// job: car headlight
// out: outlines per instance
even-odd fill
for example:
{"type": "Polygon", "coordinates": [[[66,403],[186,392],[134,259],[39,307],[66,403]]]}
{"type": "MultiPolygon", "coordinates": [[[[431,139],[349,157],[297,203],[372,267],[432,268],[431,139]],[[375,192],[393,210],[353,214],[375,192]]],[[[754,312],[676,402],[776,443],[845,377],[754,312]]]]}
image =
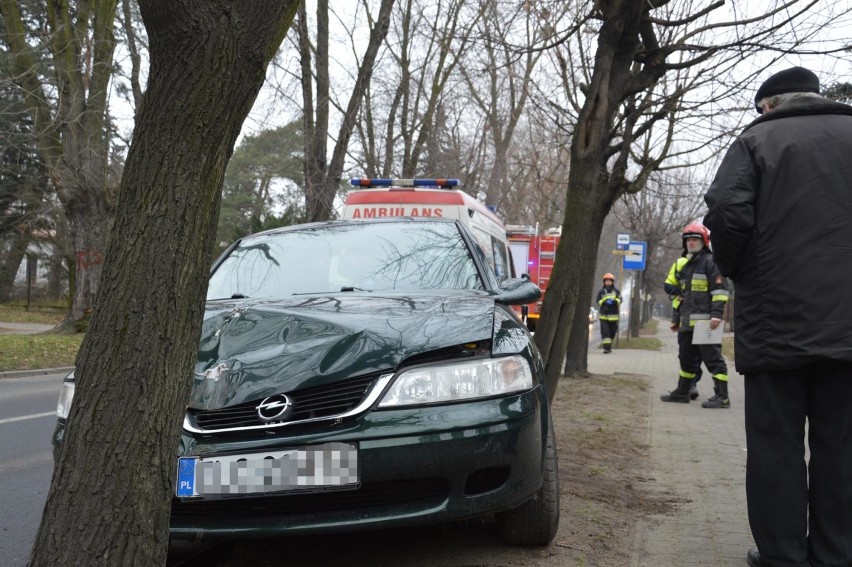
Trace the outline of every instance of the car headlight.
{"type": "Polygon", "coordinates": [[[463,362],[420,367],[405,371],[398,375],[390,388],[384,395],[378,407],[383,408],[410,405],[441,403],[496,396],[531,389],[533,385],[532,373],[528,362],[522,356],[512,356],[504,358],[471,360],[463,362]]]}
{"type": "Polygon", "coordinates": [[[74,372],[72,371],[64,380],[62,384],[57,405],[57,417],[61,419],[67,419],[70,412],[71,404],[73,400],[75,389],[74,372]]]}

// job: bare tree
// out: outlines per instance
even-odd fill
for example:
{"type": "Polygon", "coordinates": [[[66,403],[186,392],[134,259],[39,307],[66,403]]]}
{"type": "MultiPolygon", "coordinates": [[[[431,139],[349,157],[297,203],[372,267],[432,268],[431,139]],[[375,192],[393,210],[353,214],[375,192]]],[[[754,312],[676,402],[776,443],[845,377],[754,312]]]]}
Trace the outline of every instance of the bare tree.
{"type": "Polygon", "coordinates": [[[369,42],[358,67],[357,77],[343,116],[329,163],[328,158],[329,116],[331,101],[329,90],[329,4],[322,0],[317,3],[315,45],[311,40],[305,4],[300,4],[298,20],[298,35],[301,69],[305,148],[305,188],[307,217],[309,221],[327,220],[332,217],[334,199],[338,192],[349,142],[363,97],[371,78],[378,52],[388,32],[394,0],[382,0],[378,15],[372,24],[369,42]]]}
{"type": "Polygon", "coordinates": [[[691,77],[711,77],[718,84],[729,80],[728,91],[733,93],[737,80],[729,70],[748,55],[762,49],[782,49],[790,52],[817,33],[817,27],[837,16],[835,9],[815,14],[816,0],[777,2],[752,19],[713,20],[708,16],[725,4],[721,1],[709,4],[638,0],[623,0],[595,3],[572,24],[566,37],[580,44],[579,51],[591,53],[576,30],[590,30],[597,40],[590,66],[575,63],[563,47],[554,47],[554,56],[560,66],[569,103],[579,110],[571,136],[571,157],[566,208],[557,259],[535,339],[547,361],[548,396],[553,397],[562,369],[572,327],[579,333],[586,310],[577,308],[590,292],[602,223],[617,199],[626,192],[641,190],[648,175],[668,158],[668,148],[646,163],[634,163],[630,150],[648,128],[666,119],[684,105],[692,83],[687,79],[667,85],[660,79],[675,72],[691,70],[691,77]]]}
{"type": "Polygon", "coordinates": [[[515,132],[523,114],[529,97],[532,74],[542,52],[530,50],[518,52],[511,48],[506,42],[515,26],[521,25],[520,35],[525,44],[531,44],[536,36],[540,36],[544,31],[537,26],[534,14],[528,5],[520,5],[508,14],[501,12],[502,5],[494,0],[482,3],[481,11],[482,16],[475,22],[479,44],[462,62],[460,69],[468,88],[468,94],[485,118],[485,123],[493,149],[493,159],[489,174],[481,190],[487,203],[502,207],[504,195],[510,191],[509,157],[513,144],[515,132]]]}
{"type": "Polygon", "coordinates": [[[393,27],[384,66],[369,91],[359,123],[358,138],[360,145],[355,152],[357,161],[364,170],[386,176],[395,174],[406,178],[420,175],[459,176],[462,159],[476,159],[481,139],[475,134],[460,129],[460,116],[465,112],[464,101],[460,100],[458,68],[460,60],[470,47],[472,27],[479,17],[479,5],[468,0],[405,0],[398,5],[394,13],[393,27]]]}
{"type": "Polygon", "coordinates": [[[1,0],[0,9],[5,25],[2,38],[13,55],[14,80],[21,90],[32,116],[40,153],[45,162],[49,176],[62,203],[71,228],[75,258],[74,292],[68,323],[77,323],[91,310],[98,287],[111,218],[114,189],[108,174],[109,166],[108,88],[112,71],[115,42],[113,27],[116,10],[116,0],[68,2],[47,2],[44,25],[41,13],[26,10],[31,4],[21,4],[16,0],[1,0]],[[51,55],[49,65],[39,64],[44,55],[36,49],[44,44],[51,55]]]}
{"type": "Polygon", "coordinates": [[[224,173],[237,136],[265,78],[265,70],[295,16],[298,2],[250,0],[140,0],[141,11],[150,39],[150,76],[120,187],[115,230],[103,266],[104,277],[89,328],[76,363],[76,394],[29,565],[148,566],[166,564],[171,497],[174,493],[175,456],[197,348],[224,173]]]}

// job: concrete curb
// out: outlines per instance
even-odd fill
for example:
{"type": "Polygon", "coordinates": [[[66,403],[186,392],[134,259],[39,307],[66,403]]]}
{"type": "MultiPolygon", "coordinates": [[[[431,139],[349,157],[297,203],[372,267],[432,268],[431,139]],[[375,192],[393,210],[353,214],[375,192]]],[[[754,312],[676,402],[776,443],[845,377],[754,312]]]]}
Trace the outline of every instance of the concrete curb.
{"type": "Polygon", "coordinates": [[[71,372],[75,367],[60,367],[58,368],[30,369],[31,370],[0,371],[0,379],[22,378],[27,377],[62,373],[67,374],[71,372]]]}

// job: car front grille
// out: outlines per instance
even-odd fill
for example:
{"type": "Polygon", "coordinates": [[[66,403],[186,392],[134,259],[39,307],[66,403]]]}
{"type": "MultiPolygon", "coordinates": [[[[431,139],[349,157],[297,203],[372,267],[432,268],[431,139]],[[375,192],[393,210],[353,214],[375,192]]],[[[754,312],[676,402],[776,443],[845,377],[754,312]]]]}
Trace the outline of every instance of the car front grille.
{"type": "MultiPolygon", "coordinates": [[[[331,418],[335,416],[345,414],[358,406],[370,390],[376,376],[369,376],[343,381],[328,385],[304,389],[286,393],[293,405],[293,410],[283,422],[293,424],[318,419],[331,418]]],[[[195,428],[204,432],[217,432],[229,430],[262,427],[270,427],[282,423],[270,424],[260,419],[257,409],[262,400],[253,401],[221,409],[207,410],[188,409],[188,418],[195,428]]]]}

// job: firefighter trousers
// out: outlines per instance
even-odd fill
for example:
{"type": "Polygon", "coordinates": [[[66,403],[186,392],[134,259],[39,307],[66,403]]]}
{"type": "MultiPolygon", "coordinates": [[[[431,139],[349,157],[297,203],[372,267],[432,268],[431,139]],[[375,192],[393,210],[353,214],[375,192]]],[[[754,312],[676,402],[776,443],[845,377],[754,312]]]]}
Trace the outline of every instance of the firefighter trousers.
{"type": "Polygon", "coordinates": [[[692,344],[693,331],[679,331],[678,336],[680,371],[680,378],[693,379],[700,373],[702,361],[714,379],[724,381],[728,380],[726,363],[721,350],[721,344],[704,344],[696,345],[692,344]]]}
{"type": "Polygon", "coordinates": [[[611,350],[613,341],[618,332],[618,320],[608,320],[600,319],[600,327],[602,342],[605,351],[611,350]]]}

